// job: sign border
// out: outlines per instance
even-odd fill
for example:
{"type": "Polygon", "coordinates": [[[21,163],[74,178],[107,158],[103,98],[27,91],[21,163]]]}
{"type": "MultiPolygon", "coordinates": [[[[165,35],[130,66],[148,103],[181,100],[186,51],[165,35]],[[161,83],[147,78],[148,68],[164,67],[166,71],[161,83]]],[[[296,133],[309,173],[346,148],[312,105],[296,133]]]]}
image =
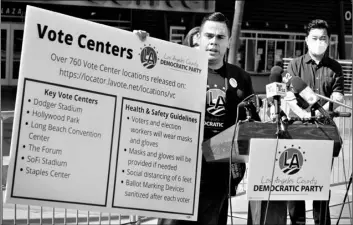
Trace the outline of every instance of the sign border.
{"type": "Polygon", "coordinates": [[[25,199],[41,201],[56,202],[64,203],[77,204],[91,206],[102,206],[107,207],[108,195],[110,177],[111,163],[112,154],[113,146],[115,122],[116,110],[117,100],[117,96],[109,94],[78,88],[68,86],[64,85],[47,82],[29,78],[24,78],[24,83],[23,87],[22,96],[21,109],[19,119],[19,124],[17,138],[15,157],[13,171],[12,183],[11,192],[11,198],[25,199]],[[97,94],[113,97],[115,99],[113,117],[112,134],[111,139],[111,143],[109,160],[108,175],[106,187],[105,202],[104,204],[95,204],[85,203],[73,201],[66,201],[51,199],[38,198],[28,197],[15,196],[14,193],[15,182],[16,182],[15,178],[17,165],[20,136],[22,120],[23,105],[24,103],[26,84],[28,81],[33,82],[45,84],[55,86],[87,92],[97,94]]]}
{"type": "MultiPolygon", "coordinates": [[[[121,110],[120,117],[121,117],[122,117],[123,111],[123,107],[125,99],[126,100],[144,103],[147,104],[154,105],[167,108],[176,109],[181,111],[185,111],[197,114],[199,115],[199,124],[198,137],[197,148],[196,159],[195,178],[194,191],[194,195],[192,211],[191,213],[187,213],[168,211],[155,210],[139,208],[125,207],[114,206],[115,199],[117,172],[118,166],[118,162],[116,163],[113,193],[112,204],[112,208],[129,209],[137,210],[154,212],[167,213],[185,215],[194,215],[196,196],[197,173],[198,166],[197,164],[199,156],[200,144],[200,140],[201,124],[202,126],[201,119],[201,112],[186,109],[170,106],[150,102],[141,100],[134,99],[127,97],[122,97],[121,110]]],[[[119,130],[120,130],[118,139],[117,160],[119,157],[120,138],[121,136],[121,125],[122,123],[120,122],[119,130]]],[[[121,120],[122,118],[119,119],[121,120]]]]}

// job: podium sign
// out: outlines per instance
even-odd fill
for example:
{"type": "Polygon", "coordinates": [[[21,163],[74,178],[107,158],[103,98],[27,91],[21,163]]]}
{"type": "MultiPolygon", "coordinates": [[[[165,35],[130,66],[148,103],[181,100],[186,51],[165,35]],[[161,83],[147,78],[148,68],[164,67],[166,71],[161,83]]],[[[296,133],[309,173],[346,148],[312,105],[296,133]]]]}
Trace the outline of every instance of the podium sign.
{"type": "Polygon", "coordinates": [[[327,140],[310,140],[288,139],[251,139],[250,144],[249,171],[249,175],[247,191],[247,196],[248,200],[267,200],[270,193],[270,200],[327,200],[329,195],[330,177],[333,149],[333,141],[327,140]]]}

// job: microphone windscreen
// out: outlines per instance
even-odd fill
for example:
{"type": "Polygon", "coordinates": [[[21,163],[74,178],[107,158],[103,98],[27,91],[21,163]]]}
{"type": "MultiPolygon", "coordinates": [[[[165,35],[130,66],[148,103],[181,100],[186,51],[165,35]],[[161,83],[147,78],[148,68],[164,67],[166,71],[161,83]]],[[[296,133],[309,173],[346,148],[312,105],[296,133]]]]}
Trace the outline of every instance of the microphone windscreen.
{"type": "Polygon", "coordinates": [[[282,82],[282,78],[283,68],[279,66],[275,66],[273,67],[272,67],[269,78],[269,81],[270,83],[277,82],[281,83],[282,82]]]}
{"type": "Polygon", "coordinates": [[[306,109],[310,106],[308,102],[303,99],[298,93],[293,94],[295,95],[297,102],[297,104],[300,108],[305,109],[306,109]]]}
{"type": "Polygon", "coordinates": [[[303,91],[307,86],[307,84],[299,77],[296,76],[291,79],[291,83],[293,88],[293,92],[295,93],[299,93],[303,91]]]}

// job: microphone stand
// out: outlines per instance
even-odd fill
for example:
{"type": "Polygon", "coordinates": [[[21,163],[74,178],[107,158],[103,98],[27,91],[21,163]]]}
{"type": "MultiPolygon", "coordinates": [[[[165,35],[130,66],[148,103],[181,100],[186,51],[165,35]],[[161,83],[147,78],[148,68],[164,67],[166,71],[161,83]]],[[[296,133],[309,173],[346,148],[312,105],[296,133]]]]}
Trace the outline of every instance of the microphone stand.
{"type": "Polygon", "coordinates": [[[276,134],[278,139],[291,139],[289,134],[288,133],[288,123],[283,121],[280,115],[280,110],[281,112],[280,105],[280,100],[277,101],[276,100],[274,104],[277,110],[276,117],[276,125],[277,129],[276,134]]]}
{"type": "Polygon", "coordinates": [[[341,218],[344,207],[346,200],[346,199],[348,195],[349,190],[352,183],[352,172],[351,174],[348,185],[343,201],[342,205],[338,218],[336,225],[339,225],[339,222],[341,218]]]}
{"type": "Polygon", "coordinates": [[[334,100],[330,98],[326,97],[322,95],[316,94],[316,95],[325,100],[331,103],[331,104],[334,103],[341,106],[349,109],[352,110],[352,107],[342,103],[334,100]]]}
{"type": "MultiPolygon", "coordinates": [[[[278,143],[279,139],[290,139],[290,136],[287,129],[289,125],[283,122],[280,116],[280,98],[277,99],[279,100],[273,102],[276,109],[276,115],[275,119],[277,129],[276,130],[276,136],[277,140],[273,166],[272,173],[271,182],[270,187],[273,185],[273,179],[275,168],[277,153],[278,147],[278,143]]],[[[271,208],[275,207],[276,206],[282,209],[285,207],[285,211],[284,215],[281,215],[281,213],[277,213],[276,216],[281,217],[281,216],[285,217],[284,220],[287,220],[287,207],[285,202],[281,201],[272,201],[272,203],[274,203],[271,208]],[[281,204],[280,203],[285,203],[283,204],[285,205],[281,204]]],[[[268,210],[270,204],[271,188],[270,188],[269,192],[268,200],[267,201],[265,213],[263,225],[267,224],[266,223],[268,210]]],[[[268,222],[272,224],[273,221],[268,222]]]]}

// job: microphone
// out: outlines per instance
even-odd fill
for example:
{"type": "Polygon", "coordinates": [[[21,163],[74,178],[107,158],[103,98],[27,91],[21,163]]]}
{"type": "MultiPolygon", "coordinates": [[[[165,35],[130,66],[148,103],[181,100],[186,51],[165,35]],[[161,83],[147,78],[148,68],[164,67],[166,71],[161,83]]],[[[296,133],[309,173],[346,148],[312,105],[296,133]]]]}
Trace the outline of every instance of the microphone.
{"type": "Polygon", "coordinates": [[[293,77],[291,80],[291,85],[292,83],[294,93],[298,93],[305,101],[311,105],[313,105],[319,101],[319,98],[315,92],[309,87],[307,85],[300,77],[293,77]]]}
{"type": "Polygon", "coordinates": [[[282,67],[278,66],[273,66],[275,67],[272,67],[270,74],[269,81],[272,82],[277,82],[281,83],[282,81],[282,75],[283,71],[282,67]]]}
{"type": "Polygon", "coordinates": [[[249,121],[251,119],[252,115],[250,107],[250,104],[252,104],[250,100],[246,100],[248,101],[244,101],[238,104],[238,108],[244,108],[246,113],[246,120],[249,121]]]}
{"type": "Polygon", "coordinates": [[[299,94],[306,101],[311,105],[311,116],[315,116],[315,110],[319,110],[319,112],[324,116],[322,117],[327,119],[323,122],[326,124],[331,125],[335,125],[335,123],[329,113],[325,110],[323,108],[318,102],[319,98],[316,93],[313,92],[311,88],[307,86],[307,85],[301,78],[297,77],[293,77],[292,80],[293,91],[299,94]]]}
{"type": "Polygon", "coordinates": [[[342,112],[334,111],[330,111],[328,112],[331,117],[351,117],[351,113],[349,112],[342,112]]]}
{"type": "Polygon", "coordinates": [[[302,79],[296,76],[291,78],[291,85],[292,83],[294,93],[296,93],[300,95],[303,99],[311,105],[316,106],[317,106],[317,104],[315,105],[319,100],[320,98],[325,100],[350,109],[352,110],[352,107],[349,106],[337,101],[335,101],[329,98],[316,93],[309,87],[307,85],[302,79]]]}
{"type": "Polygon", "coordinates": [[[280,66],[275,66],[271,69],[271,73],[269,78],[270,84],[266,84],[266,97],[269,98],[273,97],[273,100],[275,108],[275,114],[277,115],[277,119],[279,119],[280,107],[280,98],[285,96],[286,94],[286,84],[282,83],[282,76],[283,70],[280,66]]]}
{"type": "Polygon", "coordinates": [[[252,107],[255,108],[256,108],[258,107],[254,105],[254,103],[251,98],[248,99],[238,104],[239,109],[240,107],[245,109],[246,113],[246,117],[249,122],[252,117],[252,107]]]}
{"type": "Polygon", "coordinates": [[[263,107],[262,101],[258,95],[255,95],[255,99],[256,113],[259,113],[261,109],[262,105],[263,107]]]}
{"type": "MultiPolygon", "coordinates": [[[[296,76],[291,75],[287,70],[284,70],[282,74],[281,73],[282,78],[282,82],[286,84],[287,90],[290,90],[290,87],[292,82],[292,78],[296,76]]],[[[309,106],[309,104],[300,96],[296,93],[295,92],[295,96],[297,101],[297,105],[302,108],[305,109],[307,109],[309,106]]]]}
{"type": "Polygon", "coordinates": [[[241,108],[245,109],[246,117],[246,121],[261,121],[260,117],[258,114],[261,109],[262,105],[262,101],[261,99],[258,95],[252,94],[246,98],[240,103],[239,103],[237,107],[240,109],[241,108]]]}
{"type": "Polygon", "coordinates": [[[279,115],[281,119],[284,123],[288,123],[288,121],[289,121],[287,116],[283,110],[280,110],[280,111],[279,115]]]}
{"type": "Polygon", "coordinates": [[[286,84],[286,85],[288,89],[291,83],[291,80],[293,76],[286,70],[285,69],[281,75],[282,77],[282,82],[286,84]]]}
{"type": "MultiPolygon", "coordinates": [[[[291,117],[299,116],[301,118],[305,118],[310,117],[309,113],[304,109],[306,109],[310,106],[309,105],[298,93],[294,93],[291,87],[291,79],[296,76],[294,76],[290,74],[287,70],[281,70],[283,69],[277,67],[272,70],[278,73],[273,73],[271,74],[276,74],[281,73],[282,82],[284,83],[287,91],[284,98],[283,99],[285,103],[284,106],[280,105],[281,109],[285,111],[288,115],[287,120],[290,116],[291,117]]],[[[283,115],[281,111],[279,116],[284,123],[286,122],[286,118],[283,115]]],[[[268,107],[269,107],[273,104],[273,100],[271,99],[272,100],[268,100],[269,104],[268,107]]],[[[274,115],[274,111],[269,118],[274,119],[275,119],[273,115],[274,115]]],[[[278,81],[281,79],[277,77],[278,81]]]]}
{"type": "Polygon", "coordinates": [[[305,109],[309,108],[310,104],[305,100],[297,93],[294,93],[294,95],[297,101],[297,104],[300,108],[305,109]]]}
{"type": "MultiPolygon", "coordinates": [[[[279,118],[280,118],[282,122],[287,123],[289,120],[287,115],[283,110],[282,108],[279,113],[279,118]]],[[[267,114],[270,119],[274,122],[275,118],[276,120],[275,114],[272,109],[270,105],[269,107],[269,111],[267,113],[269,114],[267,114]]]]}
{"type": "MultiPolygon", "coordinates": [[[[306,122],[311,122],[317,120],[319,120],[323,117],[321,116],[313,116],[311,117],[304,118],[296,117],[290,118],[288,121],[289,123],[294,124],[293,122],[297,121],[306,122]]],[[[347,112],[336,112],[338,111],[333,112],[329,111],[328,113],[332,118],[337,117],[350,117],[351,115],[351,113],[347,112]]]]}
{"type": "Polygon", "coordinates": [[[319,110],[322,115],[329,117],[328,113],[326,112],[318,102],[319,100],[319,98],[315,92],[309,87],[307,85],[301,78],[296,76],[291,79],[291,83],[293,88],[293,92],[303,98],[311,107],[312,116],[314,116],[313,113],[315,110],[319,110]]]}

